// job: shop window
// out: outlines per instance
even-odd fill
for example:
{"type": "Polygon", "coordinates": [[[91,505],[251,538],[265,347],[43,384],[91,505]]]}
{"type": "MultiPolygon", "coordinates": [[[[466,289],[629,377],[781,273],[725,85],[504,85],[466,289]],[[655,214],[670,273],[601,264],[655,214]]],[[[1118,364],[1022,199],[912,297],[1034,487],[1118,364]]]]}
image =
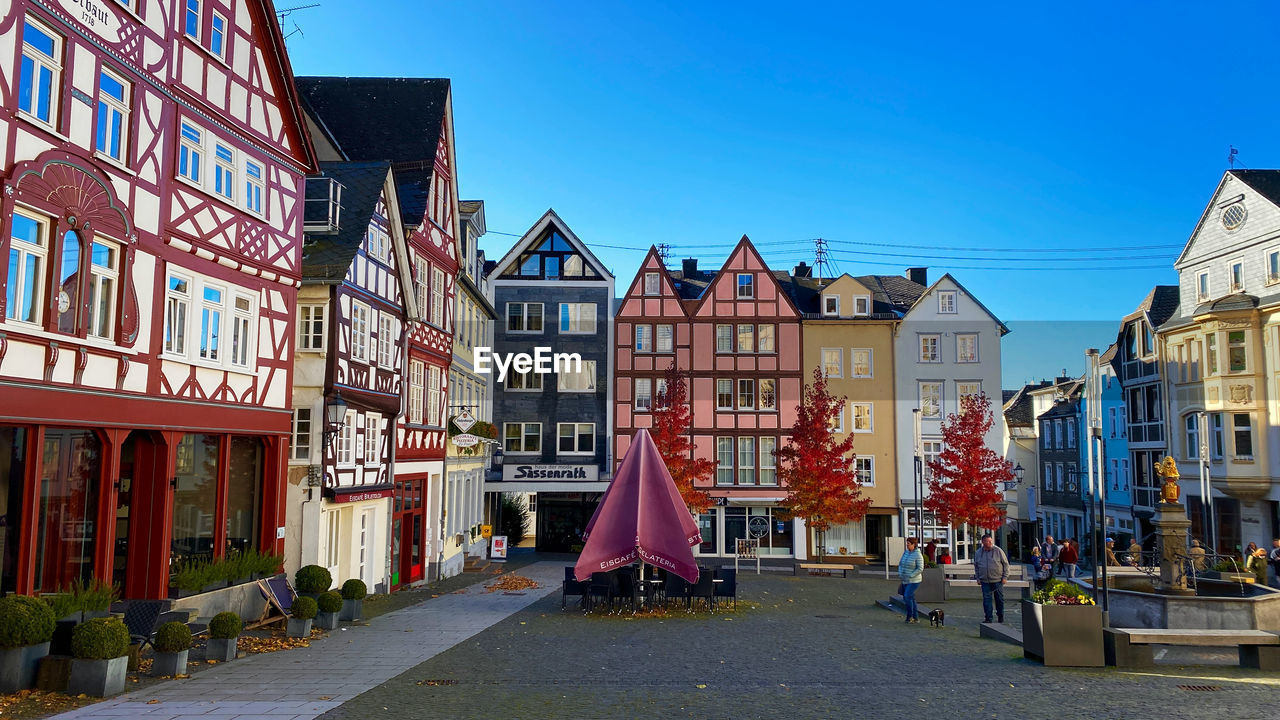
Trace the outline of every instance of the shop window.
{"type": "Polygon", "coordinates": [[[220,450],[220,436],[212,434],[185,434],[176,448],[175,483],[173,495],[171,556],[171,565],[175,570],[189,560],[210,560],[214,554],[214,522],[217,499],[220,450]]]}
{"type": "Polygon", "coordinates": [[[263,476],[263,448],[261,440],[255,437],[233,436],[230,441],[227,499],[227,550],[238,552],[257,548],[258,544],[260,521],[260,492],[263,476]]]}
{"type": "Polygon", "coordinates": [[[35,565],[35,592],[50,592],[62,589],[76,581],[89,582],[93,577],[97,512],[102,453],[101,443],[92,431],[49,428],[45,432],[38,504],[38,523],[35,565]]]}
{"type": "Polygon", "coordinates": [[[0,593],[13,593],[16,589],[18,554],[17,550],[24,530],[21,522],[27,457],[27,432],[24,428],[10,426],[6,427],[0,426],[0,523],[0,560],[3,564],[0,568],[0,593]]]}

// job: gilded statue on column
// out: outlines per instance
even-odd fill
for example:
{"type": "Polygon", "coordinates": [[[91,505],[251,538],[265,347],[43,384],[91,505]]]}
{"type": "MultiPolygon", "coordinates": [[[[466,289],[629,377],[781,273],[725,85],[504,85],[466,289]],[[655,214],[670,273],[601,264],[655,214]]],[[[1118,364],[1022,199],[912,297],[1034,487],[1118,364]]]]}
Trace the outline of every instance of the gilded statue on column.
{"type": "Polygon", "coordinates": [[[1179,503],[1180,491],[1178,484],[1180,476],[1176,461],[1170,456],[1166,456],[1154,466],[1156,474],[1162,478],[1164,483],[1161,489],[1161,497],[1163,502],[1174,504],[1179,503]]]}

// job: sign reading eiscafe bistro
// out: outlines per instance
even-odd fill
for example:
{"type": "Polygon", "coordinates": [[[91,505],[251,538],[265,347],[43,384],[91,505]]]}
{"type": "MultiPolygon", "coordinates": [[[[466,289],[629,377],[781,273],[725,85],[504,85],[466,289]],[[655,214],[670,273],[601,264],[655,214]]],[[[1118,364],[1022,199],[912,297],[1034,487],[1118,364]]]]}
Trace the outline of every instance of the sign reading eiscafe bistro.
{"type": "Polygon", "coordinates": [[[503,465],[503,481],[593,482],[598,482],[598,467],[593,465],[543,464],[513,464],[503,465]]]}

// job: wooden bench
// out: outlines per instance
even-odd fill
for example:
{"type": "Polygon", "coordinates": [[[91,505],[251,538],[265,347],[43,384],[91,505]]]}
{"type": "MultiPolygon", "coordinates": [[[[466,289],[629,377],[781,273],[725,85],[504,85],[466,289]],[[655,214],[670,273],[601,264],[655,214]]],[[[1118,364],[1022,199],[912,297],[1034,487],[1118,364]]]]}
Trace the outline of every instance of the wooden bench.
{"type": "Polygon", "coordinates": [[[809,575],[840,573],[843,578],[847,578],[849,572],[856,570],[852,565],[846,565],[826,563],[802,563],[798,562],[793,564],[793,576],[798,575],[801,570],[807,571],[809,575]]]}
{"type": "Polygon", "coordinates": [[[1174,645],[1204,647],[1238,647],[1239,662],[1242,667],[1271,671],[1280,670],[1280,634],[1257,630],[1104,628],[1104,651],[1107,664],[1122,667],[1152,667],[1154,663],[1153,645],[1174,645]]]}
{"type": "MultiPolygon", "coordinates": [[[[977,580],[972,579],[974,574],[974,566],[970,564],[961,565],[955,564],[942,565],[945,578],[945,586],[950,587],[981,587],[977,580]]],[[[1026,589],[1032,587],[1031,581],[1025,579],[1024,566],[1019,563],[1010,563],[1008,578],[1005,588],[1022,588],[1026,589]]]]}

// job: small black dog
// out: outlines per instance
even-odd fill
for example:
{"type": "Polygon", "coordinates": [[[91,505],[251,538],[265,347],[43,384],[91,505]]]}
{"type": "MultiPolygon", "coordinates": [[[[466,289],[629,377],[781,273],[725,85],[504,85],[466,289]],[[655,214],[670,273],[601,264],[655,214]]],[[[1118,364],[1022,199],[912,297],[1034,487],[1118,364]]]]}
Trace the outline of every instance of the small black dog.
{"type": "Polygon", "coordinates": [[[941,609],[934,609],[928,615],[931,627],[945,627],[945,611],[941,609]]]}

